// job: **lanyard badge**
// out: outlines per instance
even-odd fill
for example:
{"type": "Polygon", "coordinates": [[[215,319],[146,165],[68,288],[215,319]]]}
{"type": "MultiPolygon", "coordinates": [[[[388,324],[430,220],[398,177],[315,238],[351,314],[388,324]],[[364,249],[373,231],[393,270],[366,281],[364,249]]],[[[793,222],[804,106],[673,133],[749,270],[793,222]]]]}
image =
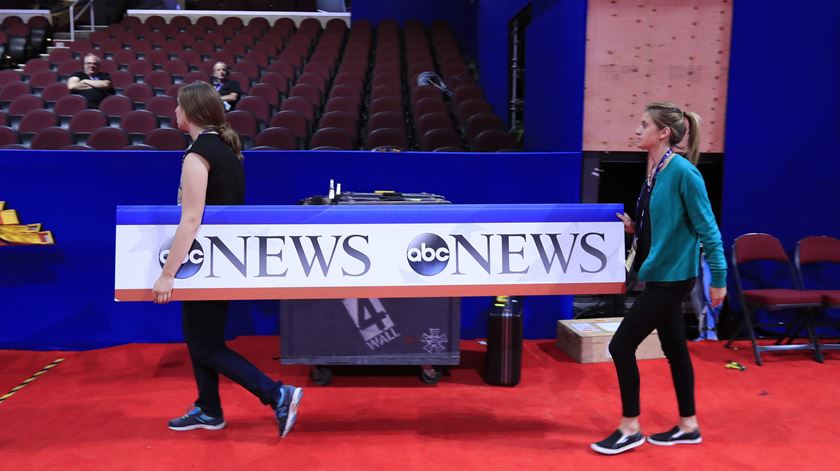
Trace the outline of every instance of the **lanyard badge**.
{"type": "Polygon", "coordinates": [[[628,272],[632,271],[633,264],[636,254],[638,242],[638,236],[643,229],[645,222],[645,214],[649,205],[650,196],[658,174],[665,165],[674,152],[669,148],[663,155],[660,160],[651,176],[644,183],[637,199],[636,228],[630,250],[627,257],[625,266],[628,272]],[[646,199],[646,203],[642,204],[643,197],[646,199]]]}

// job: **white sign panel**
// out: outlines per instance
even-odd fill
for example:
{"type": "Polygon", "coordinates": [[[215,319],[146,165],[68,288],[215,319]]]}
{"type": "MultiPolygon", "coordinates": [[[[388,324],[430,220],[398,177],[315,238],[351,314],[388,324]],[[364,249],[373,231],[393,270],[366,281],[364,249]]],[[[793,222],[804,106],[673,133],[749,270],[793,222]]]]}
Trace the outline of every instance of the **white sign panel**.
{"type": "MultiPolygon", "coordinates": [[[[413,297],[590,293],[622,293],[625,279],[623,225],[618,222],[429,223],[417,224],[228,224],[202,226],[176,278],[173,299],[267,299],[377,297],[413,297]]],[[[115,291],[117,300],[150,300],[152,287],[160,272],[176,229],[176,225],[117,225],[115,291]]]]}

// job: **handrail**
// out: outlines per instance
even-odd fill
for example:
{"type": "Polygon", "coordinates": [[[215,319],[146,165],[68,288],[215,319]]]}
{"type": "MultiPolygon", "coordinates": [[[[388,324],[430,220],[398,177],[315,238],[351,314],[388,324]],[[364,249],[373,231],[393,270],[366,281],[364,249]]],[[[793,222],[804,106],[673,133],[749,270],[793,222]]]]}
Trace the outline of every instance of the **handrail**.
{"type": "MultiPolygon", "coordinates": [[[[76,4],[83,0],[71,0],[69,9],[70,25],[70,40],[71,42],[75,40],[75,20],[77,16],[74,12],[76,4]]],[[[95,32],[94,0],[88,0],[88,3],[79,10],[78,17],[79,17],[84,13],[86,9],[90,9],[90,32],[95,32]]]]}

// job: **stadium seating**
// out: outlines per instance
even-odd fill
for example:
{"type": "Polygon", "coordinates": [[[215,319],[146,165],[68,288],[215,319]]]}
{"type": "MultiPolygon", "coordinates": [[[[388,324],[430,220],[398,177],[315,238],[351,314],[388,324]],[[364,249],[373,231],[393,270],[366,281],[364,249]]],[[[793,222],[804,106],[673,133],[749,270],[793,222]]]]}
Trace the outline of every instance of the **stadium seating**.
{"type": "MultiPolygon", "coordinates": [[[[227,121],[242,136],[245,149],[255,146],[278,149],[362,149],[389,148],[430,151],[449,149],[487,152],[508,151],[517,147],[516,139],[506,131],[504,121],[494,114],[446,22],[434,21],[429,29],[418,21],[407,21],[402,29],[395,20],[383,20],[375,29],[368,20],[356,20],[350,28],[343,20],[333,19],[324,26],[312,17],[297,25],[287,17],[271,23],[261,16],[245,22],[239,17],[174,17],[168,22],[159,15],[142,20],[128,15],[120,22],[71,42],[67,47],[41,51],[43,56],[33,55],[39,44],[10,39],[49,29],[40,19],[26,23],[10,19],[1,32],[10,55],[22,66],[22,71],[0,70],[0,111],[8,128],[0,129],[0,145],[23,144],[58,146],[67,135],[52,129],[43,136],[56,135],[56,144],[45,144],[47,137],[32,140],[41,129],[57,125],[70,134],[71,144],[110,149],[135,148],[184,149],[186,136],[175,128],[174,112],[178,90],[185,84],[200,80],[210,82],[214,63],[220,60],[229,64],[232,78],[238,81],[243,92],[234,111],[227,113],[227,121]],[[82,60],[87,53],[96,53],[101,59],[100,70],[110,73],[117,94],[102,101],[100,111],[88,110],[83,98],[66,90],[66,78],[82,68],[82,60]],[[429,82],[430,73],[442,79],[443,88],[429,82]],[[46,112],[26,120],[28,113],[37,109],[46,112]],[[97,133],[108,126],[119,130],[97,133]]],[[[219,9],[236,2],[198,1],[209,9],[219,9]]],[[[265,0],[273,5],[281,0],[265,0]]]]}

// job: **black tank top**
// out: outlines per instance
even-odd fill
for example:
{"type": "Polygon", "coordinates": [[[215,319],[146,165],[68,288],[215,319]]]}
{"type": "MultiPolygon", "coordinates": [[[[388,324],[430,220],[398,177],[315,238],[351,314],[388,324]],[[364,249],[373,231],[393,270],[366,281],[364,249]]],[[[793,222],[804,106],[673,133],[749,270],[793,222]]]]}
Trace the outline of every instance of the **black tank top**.
{"type": "Polygon", "coordinates": [[[210,165],[205,201],[205,205],[244,205],[244,173],[243,164],[234,153],[221,139],[216,133],[205,133],[200,135],[186,151],[184,157],[190,153],[195,153],[203,157],[210,165]]]}

